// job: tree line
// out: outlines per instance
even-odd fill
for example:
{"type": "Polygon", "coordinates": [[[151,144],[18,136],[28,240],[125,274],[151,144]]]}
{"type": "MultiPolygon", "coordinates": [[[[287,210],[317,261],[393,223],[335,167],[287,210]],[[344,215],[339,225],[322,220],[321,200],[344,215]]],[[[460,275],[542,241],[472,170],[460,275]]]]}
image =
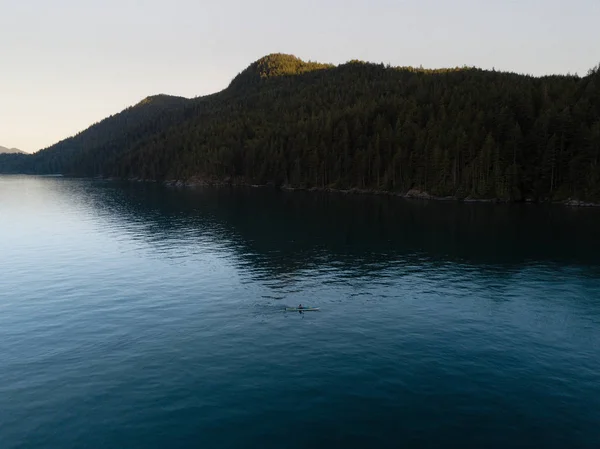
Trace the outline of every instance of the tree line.
{"type": "Polygon", "coordinates": [[[224,181],[296,187],[382,190],[400,192],[417,189],[441,196],[488,198],[517,201],[526,199],[559,200],[570,198],[600,201],[600,70],[592,69],[587,76],[558,76],[536,77],[464,67],[437,71],[411,67],[399,68],[356,61],[337,66],[302,61],[292,56],[277,54],[260,59],[238,75],[227,89],[214,95],[189,100],[165,96],[152,97],[91,127],[86,131],[28,157],[0,157],[0,172],[54,173],[162,180],[183,180],[224,181]]]}

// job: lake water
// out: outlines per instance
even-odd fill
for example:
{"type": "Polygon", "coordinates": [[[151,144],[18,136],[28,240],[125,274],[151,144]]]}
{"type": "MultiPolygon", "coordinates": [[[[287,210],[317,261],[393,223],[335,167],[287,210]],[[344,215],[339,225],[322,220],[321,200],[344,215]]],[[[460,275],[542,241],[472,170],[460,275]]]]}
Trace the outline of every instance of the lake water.
{"type": "Polygon", "coordinates": [[[328,448],[600,448],[600,210],[554,206],[470,204],[412,201],[396,198],[227,188],[180,190],[149,184],[128,184],[57,178],[0,176],[0,448],[328,448]],[[321,312],[289,313],[283,308],[300,304],[321,307],[321,312]]]}

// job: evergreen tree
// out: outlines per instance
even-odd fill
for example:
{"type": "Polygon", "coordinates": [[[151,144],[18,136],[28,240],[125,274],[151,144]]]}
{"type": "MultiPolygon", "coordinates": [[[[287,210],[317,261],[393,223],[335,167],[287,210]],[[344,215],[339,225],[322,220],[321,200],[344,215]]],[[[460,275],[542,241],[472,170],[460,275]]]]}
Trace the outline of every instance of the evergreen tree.
{"type": "Polygon", "coordinates": [[[158,180],[202,180],[206,182],[261,183],[299,187],[375,189],[403,192],[413,188],[444,196],[495,198],[518,201],[527,198],[600,200],[600,71],[595,67],[586,77],[570,76],[534,77],[468,68],[432,70],[388,67],[355,61],[335,67],[301,60],[290,55],[274,54],[261,59],[239,74],[222,93],[191,99],[161,95],[148,98],[76,135],[32,155],[0,155],[0,173],[62,173],[67,175],[136,178],[158,180]]]}

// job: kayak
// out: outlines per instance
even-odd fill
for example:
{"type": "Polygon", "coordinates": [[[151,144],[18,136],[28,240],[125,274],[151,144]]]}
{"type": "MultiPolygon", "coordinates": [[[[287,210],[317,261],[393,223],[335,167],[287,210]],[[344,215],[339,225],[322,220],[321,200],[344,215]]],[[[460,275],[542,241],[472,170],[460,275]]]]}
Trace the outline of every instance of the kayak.
{"type": "Polygon", "coordinates": [[[321,309],[313,307],[294,308],[289,308],[289,307],[284,310],[289,311],[296,311],[300,312],[309,311],[318,311],[321,309]]]}

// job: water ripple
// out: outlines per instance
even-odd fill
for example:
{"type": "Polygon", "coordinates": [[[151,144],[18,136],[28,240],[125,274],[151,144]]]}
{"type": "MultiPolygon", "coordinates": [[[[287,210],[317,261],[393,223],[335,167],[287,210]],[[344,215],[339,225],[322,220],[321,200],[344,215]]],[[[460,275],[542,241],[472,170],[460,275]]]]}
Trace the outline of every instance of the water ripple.
{"type": "Polygon", "coordinates": [[[543,209],[413,203],[378,198],[330,197],[225,189],[190,191],[166,190],[157,185],[104,183],[85,180],[1,176],[0,185],[0,448],[210,447],[313,448],[328,447],[489,447],[597,448],[600,417],[600,244],[595,234],[600,222],[599,212],[545,214],[543,209]],[[301,303],[322,308],[320,312],[289,313],[284,308],[301,303]],[[489,229],[491,214],[503,224],[501,228],[489,229]],[[564,246],[555,236],[570,236],[564,246]]]}

